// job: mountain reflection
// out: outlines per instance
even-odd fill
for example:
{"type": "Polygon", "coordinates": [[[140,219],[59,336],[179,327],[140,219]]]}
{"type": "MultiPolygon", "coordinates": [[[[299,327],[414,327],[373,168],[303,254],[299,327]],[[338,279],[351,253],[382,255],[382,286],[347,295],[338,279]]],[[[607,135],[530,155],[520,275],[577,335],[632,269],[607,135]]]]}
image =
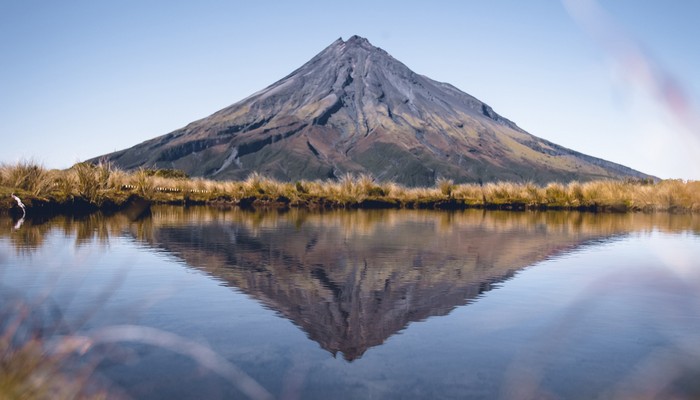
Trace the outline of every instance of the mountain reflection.
{"type": "Polygon", "coordinates": [[[348,362],[359,358],[371,347],[379,345],[412,322],[449,313],[454,308],[468,303],[521,269],[557,254],[569,251],[587,242],[601,240],[627,231],[629,226],[609,215],[558,213],[518,213],[471,211],[456,213],[442,213],[411,211],[365,211],[310,213],[296,210],[288,213],[252,213],[233,211],[206,218],[172,209],[153,219],[161,222],[145,239],[150,243],[178,255],[190,265],[251,296],[290,320],[306,332],[309,337],[335,356],[339,351],[348,362]]]}
{"type": "Polygon", "coordinates": [[[43,222],[29,221],[19,230],[11,230],[11,221],[0,219],[0,229],[21,252],[41,248],[45,235],[55,229],[76,237],[76,247],[93,239],[108,245],[111,236],[131,235],[142,243],[165,250],[181,258],[191,267],[204,272],[226,285],[237,288],[292,321],[323,348],[335,355],[339,352],[349,361],[359,358],[371,347],[379,345],[414,321],[447,314],[456,307],[467,304],[524,268],[553,256],[569,252],[585,244],[604,240],[633,231],[658,230],[700,232],[700,224],[697,217],[662,214],[603,214],[552,212],[501,212],[472,210],[454,213],[404,210],[309,212],[298,210],[262,213],[204,208],[155,207],[152,216],[134,221],[122,215],[107,217],[97,214],[79,219],[59,217],[43,222]]]}

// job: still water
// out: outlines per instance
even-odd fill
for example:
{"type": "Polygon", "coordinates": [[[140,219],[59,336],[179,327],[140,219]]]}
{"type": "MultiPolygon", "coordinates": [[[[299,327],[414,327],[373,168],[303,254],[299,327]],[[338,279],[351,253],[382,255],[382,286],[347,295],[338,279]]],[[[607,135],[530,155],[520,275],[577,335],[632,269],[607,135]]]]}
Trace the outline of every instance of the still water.
{"type": "Polygon", "coordinates": [[[258,212],[204,208],[156,207],[151,215],[134,221],[125,215],[54,218],[15,226],[15,221],[0,218],[0,297],[5,305],[19,301],[32,307],[31,328],[46,336],[109,337],[110,345],[94,345],[80,358],[93,360],[93,379],[119,398],[156,399],[200,399],[266,397],[291,399],[446,398],[522,399],[529,398],[700,398],[700,217],[687,215],[469,211],[453,212],[408,211],[258,212]]]}

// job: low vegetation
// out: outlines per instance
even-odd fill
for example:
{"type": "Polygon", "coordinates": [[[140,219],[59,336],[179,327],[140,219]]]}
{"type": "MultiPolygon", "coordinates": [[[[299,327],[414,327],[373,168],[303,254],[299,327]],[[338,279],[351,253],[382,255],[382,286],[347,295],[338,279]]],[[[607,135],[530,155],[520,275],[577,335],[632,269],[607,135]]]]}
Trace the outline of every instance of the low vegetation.
{"type": "Polygon", "coordinates": [[[84,399],[108,399],[107,392],[89,383],[94,366],[89,363],[77,363],[72,356],[79,349],[73,344],[78,336],[64,335],[47,340],[48,332],[54,328],[33,326],[38,322],[37,314],[40,310],[32,304],[22,302],[5,295],[0,310],[0,362],[0,399],[56,399],[61,400],[84,399]]]}
{"type": "Polygon", "coordinates": [[[214,181],[188,177],[180,171],[143,169],[127,173],[108,164],[79,163],[66,170],[48,170],[33,162],[21,162],[17,164],[0,166],[0,209],[8,210],[16,208],[12,193],[20,197],[29,210],[62,211],[76,211],[98,209],[115,209],[125,205],[135,198],[142,198],[156,203],[179,204],[206,204],[247,207],[366,208],[433,208],[437,209],[486,208],[523,210],[528,209],[556,209],[602,211],[651,211],[700,212],[700,181],[666,180],[658,182],[644,181],[618,181],[606,180],[587,182],[553,183],[543,186],[527,183],[504,182],[480,184],[456,184],[451,180],[440,178],[432,188],[411,188],[388,182],[378,182],[369,175],[346,175],[337,180],[282,182],[253,173],[244,181],[214,181]]]}

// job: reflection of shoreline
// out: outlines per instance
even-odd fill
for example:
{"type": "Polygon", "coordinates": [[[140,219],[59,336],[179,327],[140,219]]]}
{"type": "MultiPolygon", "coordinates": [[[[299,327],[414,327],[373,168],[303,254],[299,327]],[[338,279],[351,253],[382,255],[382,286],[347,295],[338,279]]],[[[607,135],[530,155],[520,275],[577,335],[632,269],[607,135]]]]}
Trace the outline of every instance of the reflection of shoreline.
{"type": "Polygon", "coordinates": [[[66,235],[76,235],[77,245],[95,239],[107,243],[111,237],[121,236],[127,229],[136,234],[137,240],[148,241],[159,227],[197,224],[213,222],[245,225],[253,232],[274,228],[278,223],[280,215],[298,225],[338,224],[348,234],[354,235],[370,233],[378,227],[395,227],[397,222],[406,220],[419,221],[429,219],[436,221],[435,227],[436,233],[445,234],[458,227],[479,225],[486,230],[520,229],[526,232],[543,229],[552,234],[572,231],[584,234],[609,234],[657,230],[670,233],[689,232],[700,234],[700,215],[693,214],[643,213],[626,213],[622,214],[557,211],[535,212],[517,212],[472,210],[452,212],[443,211],[401,210],[365,210],[312,212],[296,209],[285,212],[272,211],[264,212],[252,212],[235,209],[222,210],[210,207],[153,206],[153,217],[132,221],[123,213],[106,216],[99,212],[81,216],[58,215],[50,218],[26,218],[20,230],[13,231],[13,220],[7,217],[0,216],[0,237],[8,237],[16,247],[29,251],[38,246],[51,229],[58,229],[66,235]]]}
{"type": "Polygon", "coordinates": [[[555,255],[571,251],[586,243],[604,240],[633,231],[700,231],[698,217],[645,214],[595,214],[554,212],[536,213],[496,212],[360,211],[312,213],[295,210],[285,213],[255,213],[232,210],[222,211],[203,208],[155,207],[152,217],[133,222],[123,215],[108,217],[96,214],[80,218],[60,217],[38,224],[30,219],[18,231],[12,231],[11,221],[0,220],[1,231],[19,251],[31,251],[40,247],[47,233],[57,229],[76,237],[76,246],[96,238],[107,245],[111,237],[128,235],[147,245],[164,249],[181,257],[192,267],[244,292],[292,321],[330,353],[341,352],[348,361],[359,358],[371,347],[378,345],[413,322],[449,313],[456,307],[466,304],[523,268],[555,255]]]}

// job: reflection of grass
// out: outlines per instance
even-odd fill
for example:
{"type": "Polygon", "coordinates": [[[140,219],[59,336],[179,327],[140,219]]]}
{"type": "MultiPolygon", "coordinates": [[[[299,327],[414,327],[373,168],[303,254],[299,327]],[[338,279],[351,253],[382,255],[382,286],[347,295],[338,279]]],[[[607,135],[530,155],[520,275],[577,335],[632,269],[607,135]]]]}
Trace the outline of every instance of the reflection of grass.
{"type": "Polygon", "coordinates": [[[22,198],[30,209],[40,203],[57,204],[80,204],[104,208],[122,204],[131,196],[137,195],[158,203],[182,204],[187,203],[215,203],[248,206],[331,208],[462,208],[475,207],[509,209],[575,209],[601,211],[700,211],[700,181],[667,180],[656,183],[641,181],[604,181],[557,183],[540,186],[530,183],[497,182],[484,184],[456,184],[450,180],[439,179],[433,188],[411,188],[392,183],[377,182],[369,175],[346,175],[335,181],[311,181],[281,182],[255,174],[241,182],[189,179],[177,171],[167,170],[138,170],[134,172],[124,172],[106,164],[79,163],[66,170],[48,170],[30,162],[0,166],[0,209],[10,209],[12,204],[9,194],[15,192],[22,198]]]}
{"type": "Polygon", "coordinates": [[[138,241],[155,242],[155,232],[164,226],[180,226],[215,222],[240,225],[252,232],[258,232],[262,229],[276,229],[282,216],[299,227],[305,225],[342,227],[348,236],[373,234],[377,229],[393,229],[406,222],[435,224],[436,230],[429,234],[435,236],[450,235],[453,230],[477,226],[483,231],[506,232],[516,230],[529,234],[544,231],[553,235],[571,234],[582,235],[613,235],[630,232],[646,232],[654,230],[677,233],[685,231],[700,233],[700,218],[697,214],[689,215],[670,215],[663,213],[592,213],[573,211],[541,212],[537,211],[527,212],[492,211],[486,213],[474,210],[441,213],[437,215],[425,210],[337,210],[322,212],[297,208],[285,211],[272,210],[254,211],[201,206],[192,207],[160,206],[151,208],[153,217],[132,221],[124,212],[108,216],[98,212],[83,216],[57,215],[45,220],[29,220],[18,230],[12,230],[13,221],[0,217],[0,238],[6,238],[18,253],[29,252],[40,247],[52,230],[74,238],[76,247],[91,242],[107,246],[112,239],[129,231],[138,241]]]}

